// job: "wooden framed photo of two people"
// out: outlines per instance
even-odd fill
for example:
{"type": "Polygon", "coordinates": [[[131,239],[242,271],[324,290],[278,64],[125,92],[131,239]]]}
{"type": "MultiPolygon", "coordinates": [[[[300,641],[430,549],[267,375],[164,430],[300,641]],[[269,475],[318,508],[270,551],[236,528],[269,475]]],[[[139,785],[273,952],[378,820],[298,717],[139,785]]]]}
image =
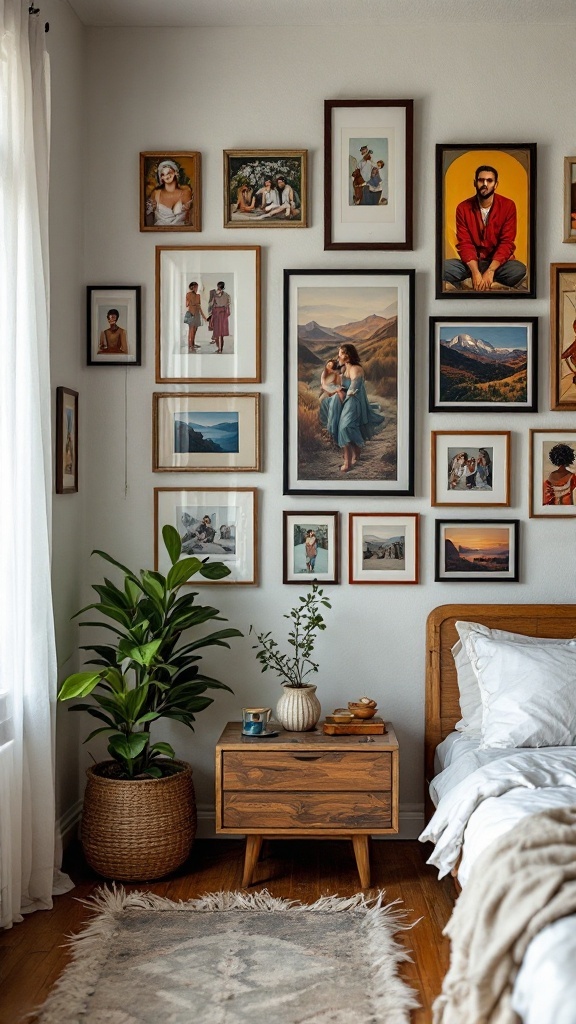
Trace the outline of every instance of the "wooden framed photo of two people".
{"type": "Polygon", "coordinates": [[[444,144],[436,146],[436,180],[437,186],[436,223],[436,297],[462,299],[510,298],[536,298],[535,233],[536,162],[536,143],[520,144],[444,144]]]}

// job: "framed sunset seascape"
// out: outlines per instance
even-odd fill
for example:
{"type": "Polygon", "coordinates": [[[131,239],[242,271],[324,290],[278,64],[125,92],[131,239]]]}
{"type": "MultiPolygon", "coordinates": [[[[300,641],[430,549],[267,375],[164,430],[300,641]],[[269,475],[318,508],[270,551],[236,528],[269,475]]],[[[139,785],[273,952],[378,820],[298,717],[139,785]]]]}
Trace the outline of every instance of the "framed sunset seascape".
{"type": "Polygon", "coordinates": [[[284,493],[413,495],[414,289],[414,270],[331,270],[285,270],[284,275],[285,411],[284,438],[284,493]]]}
{"type": "Polygon", "coordinates": [[[519,578],[519,520],[470,520],[454,519],[450,520],[436,520],[435,551],[435,582],[466,581],[517,582],[519,578]]]}

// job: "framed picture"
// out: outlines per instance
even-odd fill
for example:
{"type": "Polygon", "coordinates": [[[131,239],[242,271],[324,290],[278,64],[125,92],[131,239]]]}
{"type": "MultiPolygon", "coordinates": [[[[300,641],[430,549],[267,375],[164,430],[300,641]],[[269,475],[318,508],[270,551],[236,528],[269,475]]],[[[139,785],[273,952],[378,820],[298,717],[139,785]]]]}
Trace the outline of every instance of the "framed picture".
{"type": "Polygon", "coordinates": [[[564,162],[564,242],[576,243],[576,156],[565,157],[564,162]]]}
{"type": "Polygon", "coordinates": [[[349,583],[354,584],[411,584],[418,583],[419,541],[419,514],[373,513],[349,513],[349,583]]]}
{"type": "Polygon", "coordinates": [[[284,493],[406,495],[413,494],[413,438],[414,270],[285,270],[284,275],[285,394],[284,493]]]}
{"type": "Polygon", "coordinates": [[[436,520],[435,557],[435,582],[464,581],[517,582],[519,578],[518,568],[519,558],[519,520],[467,520],[457,519],[453,520],[436,520]]]}
{"type": "Polygon", "coordinates": [[[224,228],[247,227],[272,228],[307,227],[307,150],[224,150],[224,228]]]}
{"type": "Polygon", "coordinates": [[[339,512],[293,512],[283,511],[283,584],[300,584],[307,579],[314,579],[322,583],[339,583],[339,512]]]}
{"type": "Polygon", "coordinates": [[[201,230],[201,156],[200,152],[167,153],[163,151],[140,153],[140,231],[181,231],[188,232],[201,230]]]}
{"type": "Polygon", "coordinates": [[[190,582],[193,586],[237,584],[257,585],[257,491],[252,488],[220,489],[214,488],[154,488],[155,569],[165,575],[171,567],[162,540],[162,529],[166,523],[175,526],[182,540],[182,558],[196,556],[202,560],[222,562],[230,568],[230,575],[214,583],[195,575],[190,582]]]}
{"type": "Polygon", "coordinates": [[[212,383],[229,382],[254,383],[260,380],[260,246],[193,246],[189,247],[156,247],[156,381],[164,383],[212,383]]]}
{"type": "Polygon", "coordinates": [[[436,297],[457,299],[520,298],[536,298],[535,226],[536,178],[536,143],[522,144],[449,144],[436,146],[437,215],[436,232],[436,297]]]}
{"type": "Polygon", "coordinates": [[[412,250],[413,136],[413,100],[325,100],[325,208],[324,213],[325,249],[360,250],[412,250]]]}
{"type": "Polygon", "coordinates": [[[153,471],[159,472],[260,471],[260,394],[231,394],[215,393],[209,394],[153,393],[153,471]]]}
{"type": "Polygon", "coordinates": [[[576,263],[556,263],[551,265],[550,294],[551,317],[550,374],[551,390],[551,410],[576,410],[576,263]]]}
{"type": "Polygon", "coordinates": [[[87,286],[87,365],[141,365],[141,286],[87,286]]]}
{"type": "Polygon", "coordinates": [[[510,502],[510,431],[433,431],[431,437],[431,505],[436,506],[508,506],[510,502]]]}
{"type": "Polygon", "coordinates": [[[55,485],[56,493],[61,494],[78,492],[78,392],[62,387],[57,387],[56,392],[56,472],[55,485]]]}
{"type": "Polygon", "coordinates": [[[533,429],[530,433],[530,510],[529,514],[531,518],[570,518],[576,516],[576,429],[551,430],[533,429]]]}
{"type": "Polygon", "coordinates": [[[481,318],[459,317],[431,317],[429,321],[429,341],[430,347],[429,370],[430,379],[429,410],[482,413],[495,411],[510,412],[537,412],[537,349],[538,319],[534,317],[489,317],[481,318]]]}

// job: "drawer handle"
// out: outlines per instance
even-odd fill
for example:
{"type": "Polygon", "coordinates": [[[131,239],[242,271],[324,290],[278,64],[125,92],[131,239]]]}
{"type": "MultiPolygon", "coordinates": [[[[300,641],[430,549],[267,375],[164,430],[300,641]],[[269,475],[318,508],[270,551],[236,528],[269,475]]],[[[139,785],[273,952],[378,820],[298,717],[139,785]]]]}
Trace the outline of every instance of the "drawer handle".
{"type": "Polygon", "coordinates": [[[321,755],[311,756],[298,755],[294,755],[294,760],[305,761],[316,761],[321,759],[321,755]]]}

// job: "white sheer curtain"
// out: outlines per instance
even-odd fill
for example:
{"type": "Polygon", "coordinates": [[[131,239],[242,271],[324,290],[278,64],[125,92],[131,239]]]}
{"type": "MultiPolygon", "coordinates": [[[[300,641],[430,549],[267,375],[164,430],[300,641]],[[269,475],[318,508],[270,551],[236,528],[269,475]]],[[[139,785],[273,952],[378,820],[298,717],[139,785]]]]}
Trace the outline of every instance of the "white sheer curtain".
{"type": "Polygon", "coordinates": [[[54,737],[56,689],[56,663],[50,580],[51,480],[51,434],[48,319],[48,261],[49,69],[43,27],[22,0],[0,0],[0,533],[0,925],[5,928],[20,919],[21,912],[52,906],[54,851],[54,737]]]}

